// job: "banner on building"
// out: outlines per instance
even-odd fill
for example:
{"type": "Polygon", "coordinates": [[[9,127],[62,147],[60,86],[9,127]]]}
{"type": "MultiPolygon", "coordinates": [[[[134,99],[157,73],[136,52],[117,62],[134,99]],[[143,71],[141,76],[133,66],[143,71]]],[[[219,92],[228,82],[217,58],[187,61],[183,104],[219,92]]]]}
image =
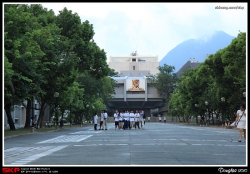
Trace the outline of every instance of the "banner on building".
{"type": "Polygon", "coordinates": [[[145,91],[145,79],[127,79],[126,84],[127,88],[126,86],[127,91],[145,91]]]}

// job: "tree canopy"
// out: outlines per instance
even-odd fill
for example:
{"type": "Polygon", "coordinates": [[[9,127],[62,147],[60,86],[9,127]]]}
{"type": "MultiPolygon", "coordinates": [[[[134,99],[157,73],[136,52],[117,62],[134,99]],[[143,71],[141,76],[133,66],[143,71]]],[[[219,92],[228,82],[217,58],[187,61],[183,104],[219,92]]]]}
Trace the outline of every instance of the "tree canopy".
{"type": "Polygon", "coordinates": [[[24,4],[4,4],[4,106],[11,131],[15,129],[14,123],[11,116],[11,110],[14,104],[21,104],[26,107],[27,111],[25,126],[29,126],[30,119],[31,115],[29,111],[34,107],[31,103],[34,97],[41,105],[38,123],[41,127],[46,107],[55,108],[55,99],[53,96],[55,92],[59,92],[59,105],[61,112],[68,110],[71,104],[76,116],[78,112],[84,113],[87,109],[83,104],[87,102],[99,109],[104,109],[106,101],[110,99],[110,94],[114,89],[114,84],[108,76],[112,71],[109,68],[106,61],[106,52],[98,46],[93,39],[95,33],[93,25],[87,20],[82,22],[79,16],[66,8],[62,9],[57,16],[51,9],[49,11],[40,4],[34,4],[30,5],[24,4]],[[97,97],[97,93],[102,93],[101,97],[97,97]]]}

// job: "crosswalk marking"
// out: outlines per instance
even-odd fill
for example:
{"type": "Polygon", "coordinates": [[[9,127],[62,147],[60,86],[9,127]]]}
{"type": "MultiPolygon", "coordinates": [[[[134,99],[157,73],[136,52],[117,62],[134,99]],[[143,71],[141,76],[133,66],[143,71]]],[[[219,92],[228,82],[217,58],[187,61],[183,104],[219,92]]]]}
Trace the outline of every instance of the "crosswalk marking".
{"type": "Polygon", "coordinates": [[[77,131],[79,132],[69,133],[72,134],[94,134],[92,133],[96,134],[104,131],[77,131]]]}
{"type": "Polygon", "coordinates": [[[44,156],[48,155],[54,152],[62,149],[68,146],[66,145],[64,146],[48,146],[30,147],[18,147],[7,149],[3,152],[5,153],[4,158],[4,164],[7,165],[23,165],[40,158],[44,156]],[[35,154],[35,155],[32,154],[36,153],[35,154]]]}
{"type": "Polygon", "coordinates": [[[57,143],[72,142],[79,142],[84,140],[92,136],[93,135],[61,135],[63,136],[59,136],[55,138],[50,139],[40,142],[36,143],[38,144],[43,143],[57,143]]]}

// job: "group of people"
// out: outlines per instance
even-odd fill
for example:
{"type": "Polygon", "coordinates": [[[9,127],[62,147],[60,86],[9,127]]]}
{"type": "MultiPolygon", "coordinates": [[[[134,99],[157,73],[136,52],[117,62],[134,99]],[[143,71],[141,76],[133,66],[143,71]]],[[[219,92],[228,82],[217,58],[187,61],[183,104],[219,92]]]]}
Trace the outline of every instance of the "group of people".
{"type": "MultiPolygon", "coordinates": [[[[100,122],[100,126],[99,130],[107,130],[107,121],[108,115],[106,111],[107,110],[103,110],[101,111],[100,122]]],[[[95,112],[93,121],[94,125],[94,130],[97,130],[98,119],[97,112],[96,114],[95,112]]]]}
{"type": "Polygon", "coordinates": [[[114,112],[115,130],[122,130],[137,129],[145,129],[145,114],[143,110],[142,109],[140,110],[134,110],[136,111],[130,110],[132,111],[126,110],[122,111],[116,110],[115,114],[114,112]]]}
{"type": "MultiPolygon", "coordinates": [[[[136,111],[130,110],[132,111],[126,110],[122,111],[116,110],[114,114],[115,130],[122,130],[139,129],[145,129],[145,114],[143,110],[141,109],[139,110],[134,110],[136,111]]],[[[99,130],[107,130],[107,119],[108,115],[106,111],[104,110],[101,111],[100,120],[100,126],[99,130]]],[[[94,126],[94,130],[97,130],[98,118],[97,112],[96,114],[95,112],[93,120],[94,126]]]]}

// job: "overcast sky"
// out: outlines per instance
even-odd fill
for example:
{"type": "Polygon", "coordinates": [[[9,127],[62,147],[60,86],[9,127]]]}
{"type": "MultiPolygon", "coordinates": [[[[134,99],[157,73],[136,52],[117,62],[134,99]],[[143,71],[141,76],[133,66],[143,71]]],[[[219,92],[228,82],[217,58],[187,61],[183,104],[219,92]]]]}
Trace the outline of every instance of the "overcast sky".
{"type": "Polygon", "coordinates": [[[52,9],[56,15],[65,7],[73,12],[78,14],[83,22],[86,20],[93,24],[95,33],[94,40],[101,49],[104,49],[107,54],[107,62],[110,56],[129,56],[132,51],[137,51],[140,56],[158,56],[159,61],[172,49],[180,43],[188,39],[195,39],[205,35],[210,35],[215,31],[221,30],[233,36],[237,36],[239,30],[246,33],[247,25],[247,3],[41,3],[45,8],[52,9]],[[239,7],[236,9],[215,9],[216,6],[225,7],[239,7]]]}

